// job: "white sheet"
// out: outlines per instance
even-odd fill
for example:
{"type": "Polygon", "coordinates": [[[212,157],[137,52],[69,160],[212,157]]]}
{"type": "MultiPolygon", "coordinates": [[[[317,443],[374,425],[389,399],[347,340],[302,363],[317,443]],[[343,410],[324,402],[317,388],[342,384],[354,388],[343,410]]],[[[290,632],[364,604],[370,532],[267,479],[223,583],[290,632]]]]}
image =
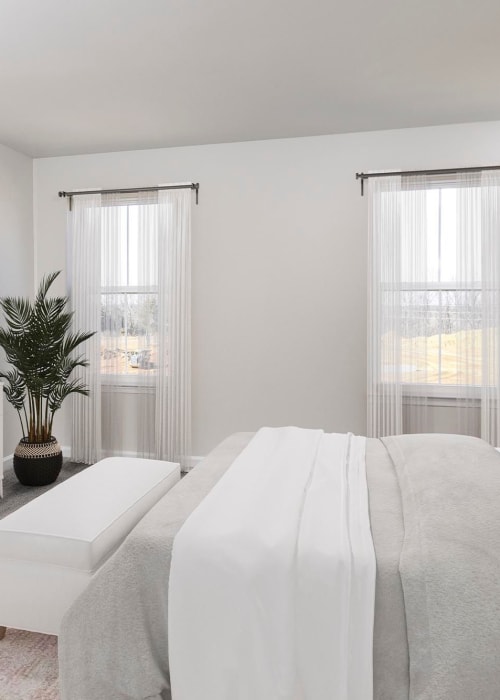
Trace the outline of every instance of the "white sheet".
{"type": "Polygon", "coordinates": [[[370,700],[372,696],[372,644],[375,577],[375,561],[370,531],[364,458],[365,438],[294,428],[261,429],[224,476],[183,525],[174,543],[169,589],[169,657],[173,700],[370,700]]]}

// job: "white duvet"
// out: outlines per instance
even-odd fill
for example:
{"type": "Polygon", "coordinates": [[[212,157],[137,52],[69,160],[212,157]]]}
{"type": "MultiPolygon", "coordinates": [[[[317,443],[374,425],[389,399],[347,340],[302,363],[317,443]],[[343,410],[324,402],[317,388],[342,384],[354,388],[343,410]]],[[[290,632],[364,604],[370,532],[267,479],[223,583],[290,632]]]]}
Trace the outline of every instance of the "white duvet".
{"type": "Polygon", "coordinates": [[[375,559],[369,521],[364,438],[295,428],[261,429],[206,498],[187,520],[175,538],[169,587],[169,659],[173,700],[368,700],[372,698],[372,649],[375,579],[375,559]]]}

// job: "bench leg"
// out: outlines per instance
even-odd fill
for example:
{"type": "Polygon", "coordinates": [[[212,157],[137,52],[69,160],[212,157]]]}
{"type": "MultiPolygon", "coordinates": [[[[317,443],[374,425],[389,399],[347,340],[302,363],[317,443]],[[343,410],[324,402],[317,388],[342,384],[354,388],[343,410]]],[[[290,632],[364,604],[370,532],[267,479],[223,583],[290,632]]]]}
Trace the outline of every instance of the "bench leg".
{"type": "Polygon", "coordinates": [[[6,627],[2,626],[0,626],[0,639],[1,641],[4,637],[6,633],[6,627]]]}

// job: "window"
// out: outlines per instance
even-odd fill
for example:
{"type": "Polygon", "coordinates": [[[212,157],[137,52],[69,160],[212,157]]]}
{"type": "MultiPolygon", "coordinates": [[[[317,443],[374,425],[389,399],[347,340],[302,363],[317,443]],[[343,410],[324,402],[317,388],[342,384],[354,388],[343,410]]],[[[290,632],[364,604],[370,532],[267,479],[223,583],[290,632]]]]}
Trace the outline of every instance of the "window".
{"type": "Polygon", "coordinates": [[[500,443],[500,275],[500,169],[489,168],[460,172],[422,173],[379,176],[370,185],[369,204],[370,248],[369,252],[368,375],[368,435],[375,436],[448,429],[461,433],[479,435],[492,444],[500,443]],[[434,423],[440,416],[426,408],[437,404],[447,407],[444,423],[434,423]]]}
{"type": "Polygon", "coordinates": [[[89,397],[78,397],[73,406],[72,437],[72,460],[92,463],[100,459],[104,450],[110,454],[131,453],[139,456],[183,462],[190,453],[191,411],[190,255],[191,247],[191,187],[177,186],[159,190],[83,193],[75,197],[69,219],[68,239],[71,264],[71,299],[74,328],[95,328],[97,332],[87,342],[88,366],[76,368],[90,389],[89,397]]]}
{"type": "Polygon", "coordinates": [[[101,373],[104,383],[124,384],[131,385],[143,383],[145,378],[156,374],[158,351],[158,267],[157,244],[157,206],[154,202],[142,203],[126,200],[125,203],[113,202],[103,207],[101,239],[101,373]]]}
{"type": "MultiPolygon", "coordinates": [[[[417,193],[413,191],[401,192],[401,252],[400,283],[392,284],[387,278],[383,293],[383,305],[388,309],[394,306],[396,314],[400,314],[397,324],[399,328],[399,363],[400,379],[410,393],[414,393],[418,385],[434,386],[441,393],[453,395],[452,386],[481,384],[482,366],[482,340],[483,326],[481,268],[480,188],[471,187],[460,195],[467,197],[468,221],[462,222],[461,226],[476,227],[474,235],[470,236],[458,230],[457,209],[460,205],[457,186],[434,186],[417,193]]],[[[387,346],[394,346],[392,334],[394,314],[390,311],[386,316],[387,325],[380,341],[387,346]]],[[[386,363],[381,379],[391,378],[394,367],[386,363]]],[[[387,347],[382,347],[382,357],[392,357],[387,347]]]]}

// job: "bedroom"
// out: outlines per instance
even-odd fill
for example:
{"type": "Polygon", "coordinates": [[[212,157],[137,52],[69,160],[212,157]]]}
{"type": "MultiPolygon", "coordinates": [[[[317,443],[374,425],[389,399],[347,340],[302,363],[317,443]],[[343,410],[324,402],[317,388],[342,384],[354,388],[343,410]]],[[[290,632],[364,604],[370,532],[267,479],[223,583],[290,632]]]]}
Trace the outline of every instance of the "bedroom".
{"type": "MultiPolygon", "coordinates": [[[[500,164],[500,114],[496,70],[498,10],[494,3],[481,3],[480,9],[448,3],[411,6],[390,2],[382,13],[370,4],[313,3],[313,17],[309,3],[293,3],[294,14],[280,2],[271,10],[265,5],[189,9],[188,50],[178,40],[169,50],[188,59],[189,73],[176,80],[172,93],[185,109],[177,118],[200,128],[196,137],[168,131],[170,97],[160,89],[172,72],[167,60],[159,77],[149,76],[150,41],[159,53],[163,44],[153,32],[145,10],[127,3],[109,3],[73,7],[54,2],[39,10],[31,2],[27,16],[9,2],[1,4],[4,15],[2,67],[4,104],[0,140],[2,272],[0,294],[31,294],[45,272],[66,268],[66,202],[56,195],[62,189],[129,187],[188,181],[200,182],[200,205],[193,205],[192,411],[193,421],[193,460],[206,454],[229,434],[268,425],[292,425],[366,435],[367,289],[367,197],[361,197],[356,171],[460,167],[500,164]],[[151,105],[156,122],[143,121],[144,104],[151,105]],[[134,76],[124,90],[119,75],[134,76]],[[108,28],[123,26],[118,39],[108,28]],[[131,101],[129,113],[119,100],[131,101]],[[92,84],[97,73],[103,83],[92,84]]],[[[18,439],[17,416],[4,405],[4,455],[11,455],[18,439]]],[[[61,445],[70,446],[71,414],[63,408],[55,429],[61,445]]],[[[434,405],[435,429],[447,432],[449,406],[434,405]]],[[[150,12],[160,12],[164,3],[154,3],[150,12]]],[[[63,279],[57,291],[66,291],[63,279]]]]}

